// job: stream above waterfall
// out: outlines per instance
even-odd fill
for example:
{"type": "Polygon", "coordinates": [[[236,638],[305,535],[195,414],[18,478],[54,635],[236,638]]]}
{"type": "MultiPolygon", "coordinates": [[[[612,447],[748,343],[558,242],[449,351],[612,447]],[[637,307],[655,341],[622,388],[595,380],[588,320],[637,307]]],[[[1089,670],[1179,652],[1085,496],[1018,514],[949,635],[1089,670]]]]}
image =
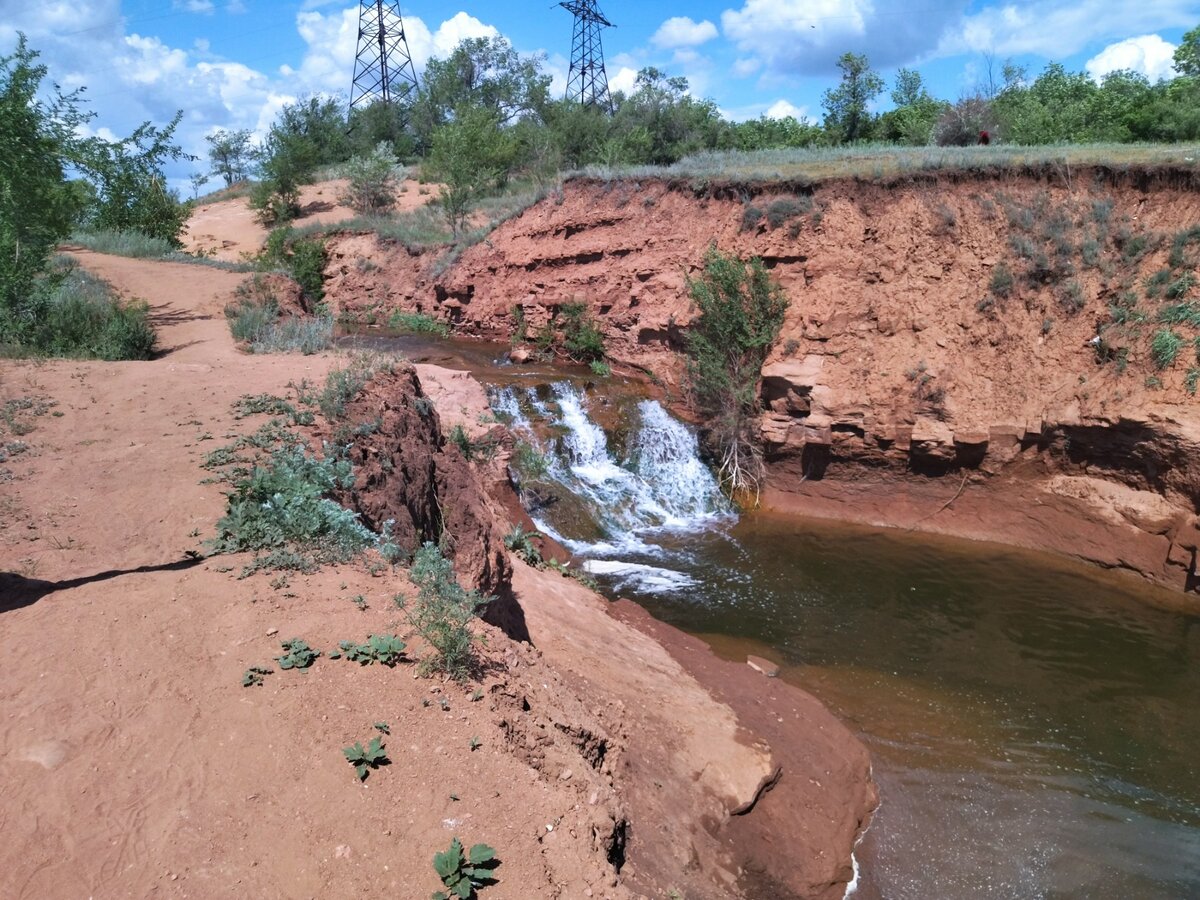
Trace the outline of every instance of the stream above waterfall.
{"type": "Polygon", "coordinates": [[[708,640],[716,652],[736,660],[757,653],[782,663],[781,676],[818,696],[860,735],[872,753],[882,804],[857,854],[861,867],[858,898],[999,897],[1168,898],[1200,896],[1200,719],[1193,711],[1200,689],[1200,619],[1154,607],[1148,586],[1059,559],[998,546],[759,513],[735,516],[700,463],[694,435],[652,400],[584,390],[578,383],[554,382],[493,388],[493,408],[540,463],[522,480],[526,506],[539,528],[566,545],[609,595],[634,598],[657,617],[708,640]]]}

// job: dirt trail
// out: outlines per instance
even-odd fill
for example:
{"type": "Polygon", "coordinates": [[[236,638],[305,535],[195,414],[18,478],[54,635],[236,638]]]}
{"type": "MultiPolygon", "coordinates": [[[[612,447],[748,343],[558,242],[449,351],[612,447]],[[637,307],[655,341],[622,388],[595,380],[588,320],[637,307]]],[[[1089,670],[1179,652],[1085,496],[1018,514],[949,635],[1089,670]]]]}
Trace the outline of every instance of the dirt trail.
{"type": "Polygon", "coordinates": [[[234,350],[221,309],[242,276],[190,265],[158,264],[83,253],[80,261],[126,294],[150,300],[165,354],[151,363],[3,363],[0,379],[5,394],[56,399],[62,418],[42,417],[26,440],[33,449],[12,462],[0,548],[0,597],[0,653],[5,661],[0,710],[0,897],[237,896],[427,895],[437,886],[429,859],[455,835],[505,848],[494,897],[554,896],[551,881],[596,882],[599,897],[606,874],[581,868],[594,857],[586,835],[548,864],[536,843],[546,826],[580,803],[574,790],[536,783],[537,772],[500,749],[490,700],[472,704],[466,691],[446,686],[450,712],[418,702],[435,686],[398,672],[323,662],[307,674],[275,673],[263,688],[241,688],[242,671],[278,654],[278,640],[301,634],[318,648],[398,627],[390,598],[396,587],[353,567],[290,578],[276,591],[265,576],[235,581],[239,558],[189,559],[224,508],[219,485],[202,485],[201,458],[228,434],[252,429],[231,417],[230,404],[244,393],[285,393],[288,380],[323,377],[335,357],[250,356],[234,350]],[[339,751],[354,740],[368,740],[378,720],[404,724],[388,742],[392,764],[360,787],[339,751]],[[467,741],[477,732],[485,746],[472,754],[467,741]],[[500,792],[500,784],[532,785],[528,791],[500,792]],[[370,607],[361,613],[350,600],[361,593],[370,607]]]}
{"type": "MultiPolygon", "coordinates": [[[[202,484],[204,455],[266,419],[235,419],[230,405],[243,394],[286,394],[289,381],[323,379],[336,356],[251,356],[234,349],[222,311],[242,276],[200,266],[139,261],[80,252],[79,260],[126,296],[149,300],[164,353],[151,362],[0,362],[0,399],[46,398],[57,403],[22,439],[29,448],[0,467],[0,821],[0,897],[190,897],[428,896],[438,886],[430,859],[455,836],[496,846],[502,861],[490,898],[659,896],[678,884],[690,898],[738,896],[730,880],[738,869],[737,848],[712,823],[752,797],[772,764],[723,704],[669,661],[662,647],[607,616],[572,586],[574,620],[559,605],[569,582],[548,573],[526,573],[517,594],[546,650],[512,642],[489,626],[483,692],[413,677],[411,668],[360,667],[323,658],[307,673],[275,671],[262,687],[242,688],[242,673],[279,655],[279,640],[299,636],[327,652],[340,640],[404,630],[391,598],[408,587],[402,574],[372,575],[363,564],[325,568],[317,574],[236,578],[244,557],[194,558],[224,509],[221,484],[202,484]],[[390,722],[389,765],[359,785],[340,748],[374,736],[374,722],[390,722]],[[655,830],[651,784],[666,778],[675,789],[669,811],[675,855],[656,858],[655,830]],[[582,677],[571,663],[581,640],[597,655],[620,647],[620,663],[582,677]],[[696,701],[692,725],[688,709],[652,710],[685,688],[696,701]],[[688,754],[673,756],[675,731],[687,728],[688,754]],[[627,839],[629,862],[620,880],[613,868],[627,839]],[[639,672],[639,691],[618,684],[626,670],[639,672]],[[735,769],[743,757],[757,768],[750,776],[735,769]],[[698,788],[691,767],[720,798],[698,788]],[[715,847],[713,861],[694,856],[715,847]]],[[[853,831],[874,803],[865,754],[846,730],[824,714],[848,774],[821,802],[844,807],[838,830],[818,833],[808,876],[818,896],[839,896],[853,831]]],[[[435,400],[462,416],[472,388],[450,373],[422,370],[435,400]]],[[[805,742],[803,725],[779,740],[805,742]]]]}

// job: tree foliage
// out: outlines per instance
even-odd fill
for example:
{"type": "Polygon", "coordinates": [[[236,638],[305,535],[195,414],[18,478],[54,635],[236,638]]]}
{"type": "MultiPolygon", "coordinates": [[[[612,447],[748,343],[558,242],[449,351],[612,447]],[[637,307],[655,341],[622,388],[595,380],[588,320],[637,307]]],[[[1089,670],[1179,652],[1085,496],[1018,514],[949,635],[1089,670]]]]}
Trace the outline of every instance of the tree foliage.
{"type": "Polygon", "coordinates": [[[227,187],[245,179],[248,175],[253,161],[253,149],[251,145],[251,132],[247,129],[230,131],[222,130],[206,136],[205,140],[209,147],[208,154],[212,167],[209,175],[222,177],[227,187]]]}

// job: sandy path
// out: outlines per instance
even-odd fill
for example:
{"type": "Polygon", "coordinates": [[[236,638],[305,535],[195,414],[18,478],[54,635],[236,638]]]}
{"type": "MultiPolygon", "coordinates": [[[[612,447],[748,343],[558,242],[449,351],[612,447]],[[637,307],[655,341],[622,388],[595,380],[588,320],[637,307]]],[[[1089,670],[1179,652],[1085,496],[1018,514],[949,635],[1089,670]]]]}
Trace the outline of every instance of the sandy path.
{"type": "MultiPolygon", "coordinates": [[[[191,252],[204,252],[220,260],[239,261],[244,255],[256,253],[264,244],[268,230],[257,221],[245,197],[200,205],[194,210],[183,235],[184,247],[191,252]]],[[[301,187],[301,202],[302,213],[294,224],[299,227],[316,223],[333,224],[354,218],[358,213],[338,201],[348,183],[344,178],[301,187]]],[[[407,212],[429,203],[439,193],[436,185],[423,184],[411,179],[398,184],[396,212],[407,212]]]]}
{"type": "MultiPolygon", "coordinates": [[[[220,309],[242,276],[190,265],[154,263],[81,253],[82,262],[128,295],[150,300],[165,354],[150,363],[0,362],[0,395],[51,397],[63,416],[37,418],[30,451],[8,462],[15,480],[1,485],[0,625],[0,898],[190,896],[194,897],[427,896],[437,886],[429,859],[457,833],[467,842],[488,841],[502,851],[501,883],[487,892],[494,899],[553,895],[538,841],[545,823],[563,818],[580,799],[567,788],[535,782],[538,774],[506,752],[489,702],[471,704],[461,688],[446,687],[452,711],[420,705],[433,685],[411,679],[411,672],[322,661],[308,674],[275,672],[262,688],[243,689],[240,676],[248,666],[270,662],[281,638],[302,635],[317,647],[398,628],[390,598],[398,585],[350,566],[270,584],[271,575],[236,581],[237,558],[188,559],[224,509],[220,485],[201,485],[200,459],[231,433],[252,431],[263,419],[234,420],[229,405],[243,393],[284,393],[289,379],[321,379],[335,357],[248,356],[234,350],[220,309]],[[373,721],[403,724],[388,741],[392,764],[359,786],[339,750],[372,736],[373,721]],[[364,613],[350,601],[359,593],[370,601],[364,613]],[[475,753],[466,744],[478,733],[485,745],[475,753]],[[532,783],[532,790],[502,791],[498,787],[532,783]]],[[[553,866],[571,873],[579,890],[603,873],[581,871],[591,849],[582,841],[557,845],[553,866]]]]}

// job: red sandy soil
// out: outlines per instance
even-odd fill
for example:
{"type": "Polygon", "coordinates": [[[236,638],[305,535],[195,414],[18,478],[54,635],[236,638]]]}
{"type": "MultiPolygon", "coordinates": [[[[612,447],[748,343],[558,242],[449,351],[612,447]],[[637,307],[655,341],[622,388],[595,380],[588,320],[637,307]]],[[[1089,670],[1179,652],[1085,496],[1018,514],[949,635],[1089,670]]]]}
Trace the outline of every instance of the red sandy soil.
{"type": "MultiPolygon", "coordinates": [[[[258,221],[246,197],[201,204],[194,210],[183,236],[184,247],[189,252],[205,254],[217,259],[237,262],[261,249],[269,231],[258,221]]],[[[354,218],[358,213],[341,203],[339,198],[349,184],[345,179],[339,179],[301,187],[301,214],[293,224],[300,227],[316,223],[331,225],[354,218]]],[[[437,185],[422,184],[414,180],[405,180],[398,186],[396,212],[410,211],[428,203],[437,193],[437,185]]]]}
{"type": "MultiPolygon", "coordinates": [[[[682,636],[667,630],[656,640],[610,616],[602,599],[556,574],[516,565],[514,588],[534,643],[522,645],[483,623],[485,675],[465,687],[417,677],[411,662],[389,669],[321,658],[308,673],[275,671],[261,688],[240,686],[246,668],[270,663],[283,639],[299,636],[327,652],[340,640],[405,630],[391,599],[408,588],[402,572],[373,572],[363,563],[298,574],[237,577],[246,556],[193,557],[224,510],[221,484],[204,483],[203,456],[266,418],[235,419],[230,405],[243,394],[287,394],[290,381],[319,380],[339,362],[335,356],[252,356],[234,348],[222,312],[242,276],[199,266],[131,260],[80,252],[79,261],[129,296],[150,302],[164,353],[152,362],[0,362],[0,400],[43,399],[56,405],[24,419],[30,433],[4,436],[7,459],[0,463],[0,816],[0,897],[426,897],[439,886],[430,859],[454,837],[495,846],[502,863],[487,898],[664,896],[674,888],[689,898],[757,896],[748,872],[758,871],[762,829],[779,839],[787,884],[777,896],[838,897],[845,887],[850,846],[875,802],[866,755],[859,743],[810,697],[737,665],[720,691],[689,658],[703,654],[695,645],[663,649],[682,636]],[[391,762],[360,784],[340,750],[373,736],[380,720],[391,726],[385,742],[391,762]],[[780,710],[774,731],[759,730],[755,705],[780,710]],[[628,862],[619,875],[608,857],[624,832],[628,862]],[[783,776],[768,794],[758,795],[782,766],[783,776]],[[817,748],[798,755],[786,745],[817,748]]],[[[446,424],[478,422],[478,386],[449,372],[422,373],[446,424]]]]}

